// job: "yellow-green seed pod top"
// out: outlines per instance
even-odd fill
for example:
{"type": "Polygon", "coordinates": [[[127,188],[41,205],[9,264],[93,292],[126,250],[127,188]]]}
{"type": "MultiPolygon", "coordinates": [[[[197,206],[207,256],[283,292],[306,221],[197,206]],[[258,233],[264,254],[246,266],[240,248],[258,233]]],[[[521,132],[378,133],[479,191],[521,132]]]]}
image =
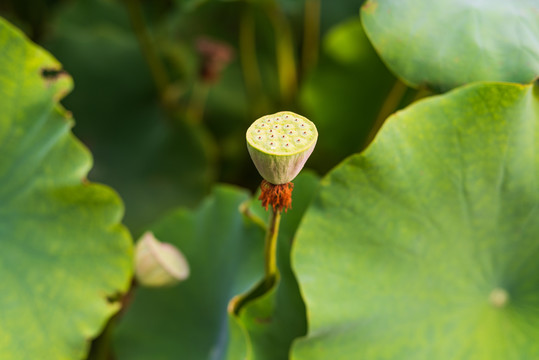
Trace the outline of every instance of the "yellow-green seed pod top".
{"type": "Polygon", "coordinates": [[[266,115],[256,120],[248,129],[246,135],[248,150],[257,169],[263,178],[273,184],[281,184],[288,183],[296,177],[313,151],[319,134],[314,124],[306,118],[290,111],[284,111],[271,115],[266,115]]]}

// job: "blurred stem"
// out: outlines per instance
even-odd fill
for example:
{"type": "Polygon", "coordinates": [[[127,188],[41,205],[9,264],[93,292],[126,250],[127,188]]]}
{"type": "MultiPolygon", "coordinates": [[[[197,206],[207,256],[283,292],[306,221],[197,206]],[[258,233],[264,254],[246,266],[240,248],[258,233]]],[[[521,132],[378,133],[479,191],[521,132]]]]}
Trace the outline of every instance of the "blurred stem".
{"type": "Polygon", "coordinates": [[[111,343],[112,331],[115,325],[116,321],[116,315],[110,319],[105,328],[98,338],[93,341],[92,347],[87,359],[90,360],[112,360],[111,351],[111,343]]]}
{"type": "Polygon", "coordinates": [[[319,0],[306,0],[305,4],[304,19],[303,45],[302,52],[302,72],[304,76],[315,66],[318,60],[319,42],[321,1],[319,0]]]}
{"type": "Polygon", "coordinates": [[[428,89],[423,87],[418,89],[414,97],[411,102],[415,102],[425,97],[427,97],[431,95],[432,93],[433,92],[428,89]]]}
{"type": "Polygon", "coordinates": [[[247,293],[235,296],[229,303],[228,308],[228,312],[237,316],[245,305],[251,301],[260,297],[267,293],[278,281],[279,277],[277,266],[277,241],[281,215],[281,211],[272,209],[270,219],[269,226],[266,231],[264,255],[265,263],[265,276],[256,286],[247,292],[247,293]]]}
{"type": "Polygon", "coordinates": [[[265,279],[266,283],[273,283],[277,275],[277,265],[276,258],[277,250],[277,241],[281,216],[281,211],[279,210],[272,209],[270,219],[269,226],[267,229],[265,240],[265,279]]]}
{"type": "Polygon", "coordinates": [[[398,106],[406,92],[407,86],[401,81],[397,79],[381,107],[381,108],[365,142],[363,148],[366,148],[372,141],[384,123],[388,116],[392,114],[398,106]]]}
{"type": "Polygon", "coordinates": [[[259,217],[252,212],[249,207],[251,201],[252,200],[248,199],[240,205],[240,212],[255,224],[261,228],[262,230],[267,231],[267,226],[265,222],[259,217]]]}
{"type": "Polygon", "coordinates": [[[144,17],[143,10],[139,1],[140,0],[125,0],[126,7],[137,39],[143,55],[147,63],[156,87],[159,93],[161,100],[163,101],[169,82],[169,81],[166,69],[159,56],[156,48],[148,30],[144,17]]]}
{"type": "Polygon", "coordinates": [[[239,36],[240,59],[247,93],[248,97],[252,98],[253,108],[255,109],[255,113],[263,113],[267,112],[265,108],[266,102],[263,95],[261,75],[256,54],[255,23],[253,13],[249,6],[246,6],[242,14],[241,18],[239,36]]]}
{"type": "Polygon", "coordinates": [[[210,87],[207,83],[201,82],[195,82],[193,90],[189,102],[187,110],[187,119],[193,123],[198,124],[202,122],[204,115],[204,110],[209,93],[210,87]]]}
{"type": "Polygon", "coordinates": [[[292,33],[290,25],[285,16],[276,3],[272,3],[267,9],[268,15],[273,27],[275,37],[277,62],[280,90],[283,102],[287,105],[291,103],[297,91],[297,74],[294,53],[294,47],[292,33]]]}
{"type": "Polygon", "coordinates": [[[138,284],[135,278],[133,278],[129,290],[124,294],[114,299],[110,299],[113,301],[118,301],[121,305],[120,311],[111,317],[101,333],[93,342],[87,360],[114,360],[115,358],[112,347],[112,338],[114,329],[116,326],[118,321],[123,315],[129,306],[135,291],[138,286],[138,284]]]}

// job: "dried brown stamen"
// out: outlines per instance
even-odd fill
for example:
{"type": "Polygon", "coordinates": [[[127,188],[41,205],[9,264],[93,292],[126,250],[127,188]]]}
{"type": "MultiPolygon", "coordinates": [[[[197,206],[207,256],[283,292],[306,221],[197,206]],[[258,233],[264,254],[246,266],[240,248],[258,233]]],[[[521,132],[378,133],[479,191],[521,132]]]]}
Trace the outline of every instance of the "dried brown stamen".
{"type": "Polygon", "coordinates": [[[292,193],[294,185],[291,181],[285,184],[276,185],[269,182],[265,180],[263,180],[260,186],[261,192],[259,199],[262,203],[262,205],[267,211],[270,204],[275,212],[275,210],[281,211],[285,209],[285,213],[291,207],[292,199],[292,193]]]}

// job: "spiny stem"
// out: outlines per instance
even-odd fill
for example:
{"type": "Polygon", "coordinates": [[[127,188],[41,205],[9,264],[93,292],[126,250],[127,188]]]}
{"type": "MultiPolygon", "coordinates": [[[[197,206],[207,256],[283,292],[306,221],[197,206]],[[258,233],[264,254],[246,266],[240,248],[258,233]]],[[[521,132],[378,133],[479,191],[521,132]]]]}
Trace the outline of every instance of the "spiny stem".
{"type": "Polygon", "coordinates": [[[271,208],[271,213],[269,226],[266,233],[265,244],[265,251],[264,249],[265,257],[265,278],[266,282],[274,281],[274,279],[277,274],[277,264],[276,260],[277,256],[276,252],[277,246],[277,241],[278,235],[281,216],[281,210],[271,208]]]}

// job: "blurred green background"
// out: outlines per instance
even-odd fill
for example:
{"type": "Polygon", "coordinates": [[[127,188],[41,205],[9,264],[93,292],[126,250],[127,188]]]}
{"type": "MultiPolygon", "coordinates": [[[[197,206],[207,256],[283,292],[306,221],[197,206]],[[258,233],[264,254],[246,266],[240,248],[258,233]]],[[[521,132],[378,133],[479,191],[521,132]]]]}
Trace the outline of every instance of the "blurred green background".
{"type": "Polygon", "coordinates": [[[307,333],[307,338],[292,346],[293,359],[349,358],[349,352],[359,350],[375,356],[421,358],[409,350],[414,341],[430,343],[423,358],[454,357],[452,351],[478,350],[468,358],[533,358],[537,351],[536,227],[528,226],[537,204],[534,125],[537,121],[537,86],[491,83],[470,84],[396,114],[371,149],[348,159],[328,177],[320,179],[344,159],[366,148],[389,115],[432,92],[408,88],[403,82],[443,91],[478,80],[527,82],[537,75],[536,48],[523,46],[527,35],[535,45],[537,7],[532,1],[467,3],[406,1],[368,2],[362,15],[372,40],[402,81],[395,78],[369,43],[358,14],[363,1],[339,0],[153,0],[2,0],[0,14],[57,57],[74,80],[76,88],[61,102],[77,121],[73,133],[90,148],[95,162],[88,179],[112,186],[125,201],[125,222],[135,239],[146,229],[154,230],[158,238],[181,247],[191,264],[192,278],[170,290],[137,288],[124,297],[123,310],[92,344],[89,359],[107,359],[113,346],[118,359],[171,359],[182,353],[188,358],[243,359],[250,348],[261,359],[287,358],[293,340],[307,333]],[[295,184],[293,208],[282,221],[278,258],[282,281],[246,305],[240,316],[227,314],[227,305],[232,296],[245,292],[260,278],[263,234],[268,216],[253,197],[261,180],[246,151],[245,131],[257,117],[285,110],[300,113],[314,122],[320,132],[317,147],[295,184]],[[460,293],[453,289],[471,289],[479,307],[457,316],[448,298],[460,305],[460,293]],[[524,341],[502,341],[508,312],[525,327],[524,341]],[[507,290],[513,303],[531,311],[522,313],[491,299],[498,289],[507,290]],[[447,31],[464,13],[481,20],[447,31]],[[490,47],[483,48],[473,41],[484,36],[490,47]],[[423,324],[441,329],[421,333],[423,324]],[[497,61],[499,54],[515,54],[497,61]],[[492,265],[484,272],[481,261],[492,265]]]}
{"type": "Polygon", "coordinates": [[[92,151],[95,163],[88,179],[110,185],[119,192],[126,205],[125,222],[136,237],[145,227],[173,208],[180,206],[194,207],[208,194],[212,184],[219,182],[236,184],[254,191],[261,180],[247,154],[244,137],[245,129],[258,117],[283,110],[291,110],[306,116],[317,125],[320,135],[318,146],[307,165],[321,176],[346,157],[362,149],[371,138],[385,117],[417,94],[394,78],[380,60],[365,36],[358,15],[362,1],[279,0],[245,1],[156,0],[152,1],[128,0],[8,0],[0,2],[0,14],[20,28],[33,40],[50,51],[74,79],[76,89],[63,100],[64,106],[75,115],[76,125],[73,131],[92,151]]]}

